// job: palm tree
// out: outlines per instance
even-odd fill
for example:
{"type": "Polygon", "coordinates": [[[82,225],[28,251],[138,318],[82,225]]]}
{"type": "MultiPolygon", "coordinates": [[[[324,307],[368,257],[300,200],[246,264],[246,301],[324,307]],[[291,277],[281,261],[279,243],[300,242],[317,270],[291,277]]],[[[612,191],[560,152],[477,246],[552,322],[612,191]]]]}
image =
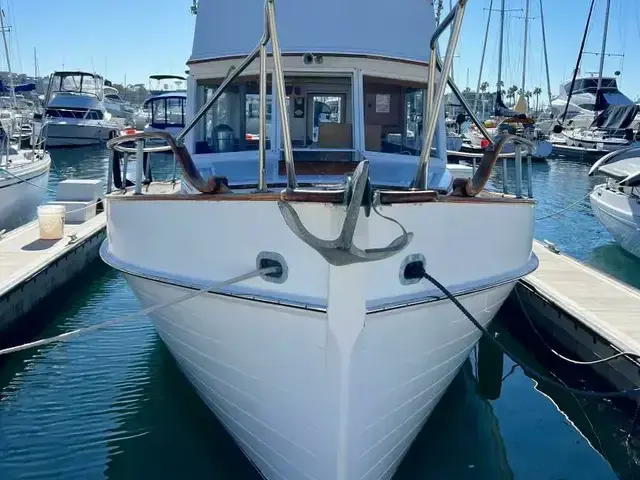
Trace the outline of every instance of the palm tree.
{"type": "Polygon", "coordinates": [[[539,103],[539,96],[542,92],[541,88],[539,87],[535,87],[533,91],[533,94],[536,98],[536,107],[535,109],[537,113],[540,110],[538,109],[539,103]]]}
{"type": "Polygon", "coordinates": [[[480,85],[480,92],[482,93],[482,97],[484,97],[485,91],[486,93],[490,86],[489,82],[485,81],[480,85]]]}
{"type": "Polygon", "coordinates": [[[525,100],[526,98],[527,106],[527,110],[530,110],[530,106],[529,102],[532,95],[532,92],[530,91],[526,91],[524,94],[525,100]]]}
{"type": "Polygon", "coordinates": [[[504,81],[501,81],[497,83],[497,89],[500,93],[502,91],[502,87],[504,87],[504,81]]]}
{"type": "Polygon", "coordinates": [[[512,105],[515,105],[515,94],[518,90],[518,88],[516,85],[512,85],[508,90],[508,99],[509,97],[512,101],[512,105]]]}

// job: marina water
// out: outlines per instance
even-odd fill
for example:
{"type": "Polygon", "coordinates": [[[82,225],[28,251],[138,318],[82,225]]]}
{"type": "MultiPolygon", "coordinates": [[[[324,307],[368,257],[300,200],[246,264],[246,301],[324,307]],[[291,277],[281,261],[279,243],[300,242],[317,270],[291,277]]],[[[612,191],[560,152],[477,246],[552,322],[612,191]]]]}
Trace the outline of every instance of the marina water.
{"type": "MultiPolygon", "coordinates": [[[[0,361],[0,479],[45,478],[158,478],[259,479],[258,475],[181,374],[150,322],[143,317],[63,343],[15,354],[0,361]]],[[[428,426],[414,443],[395,479],[607,479],[640,477],[638,434],[633,413],[610,401],[578,398],[562,391],[537,384],[505,358],[495,369],[500,390],[498,398],[488,400],[478,376],[478,353],[474,352],[428,421],[428,426]]],[[[140,310],[140,305],[121,276],[98,261],[28,319],[29,329],[9,342],[53,335],[140,310]]],[[[587,198],[565,213],[536,222],[536,238],[553,242],[559,249],[640,289],[640,262],[620,249],[592,216],[587,198]]],[[[588,164],[552,158],[546,163],[534,163],[533,188],[538,202],[537,217],[547,216],[584,197],[600,179],[587,177],[588,164]]],[[[574,387],[607,388],[583,372],[552,361],[547,353],[513,339],[503,324],[526,320],[519,311],[504,309],[494,326],[501,340],[532,367],[574,387]]],[[[63,178],[106,178],[108,153],[102,147],[52,151],[55,164],[50,177],[51,189],[63,178]]],[[[156,156],[153,165],[154,178],[165,179],[172,175],[172,159],[168,156],[156,156]]],[[[501,187],[503,173],[499,168],[493,176],[494,186],[501,187]]],[[[506,178],[513,183],[513,167],[506,178]]]]}

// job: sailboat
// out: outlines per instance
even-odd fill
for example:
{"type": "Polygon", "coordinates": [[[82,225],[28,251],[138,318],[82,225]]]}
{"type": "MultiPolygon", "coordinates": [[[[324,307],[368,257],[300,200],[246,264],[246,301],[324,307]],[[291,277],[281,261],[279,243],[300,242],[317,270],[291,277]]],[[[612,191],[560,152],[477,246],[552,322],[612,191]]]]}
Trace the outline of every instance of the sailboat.
{"type": "MultiPolygon", "coordinates": [[[[632,102],[618,91],[615,79],[603,77],[611,0],[607,0],[606,6],[598,78],[589,80],[577,77],[584,47],[584,39],[579,53],[578,60],[572,81],[570,85],[561,122],[554,125],[553,147],[557,154],[572,156],[580,156],[595,160],[610,152],[621,150],[640,145],[636,138],[637,134],[633,129],[633,124],[637,125],[636,117],[640,111],[640,107],[632,102]],[[587,127],[582,127],[584,121],[574,124],[577,119],[570,119],[568,123],[573,128],[565,128],[564,124],[572,104],[571,100],[574,93],[581,94],[593,94],[593,104],[583,103],[582,107],[592,108],[592,123],[587,127]]],[[[585,39],[591,19],[591,8],[585,30],[585,39]]]]}
{"type": "MultiPolygon", "coordinates": [[[[3,115],[0,121],[0,237],[4,231],[12,229],[31,220],[35,214],[36,207],[40,202],[46,190],[51,162],[51,158],[48,152],[34,147],[28,150],[22,150],[22,135],[27,124],[18,112],[18,105],[16,99],[16,90],[22,90],[12,84],[6,89],[0,81],[0,89],[5,90],[10,96],[11,114],[3,115]]],[[[6,61],[9,72],[9,80],[13,78],[4,22],[4,11],[0,9],[0,29],[2,33],[6,61]]]]}
{"type": "MultiPolygon", "coordinates": [[[[182,183],[143,182],[142,156],[138,156],[135,185],[107,194],[107,239],[100,249],[104,261],[122,272],[144,307],[157,307],[150,319],[187,378],[264,478],[334,480],[389,479],[481,335],[440,289],[422,279],[424,267],[484,325],[489,324],[518,279],[537,268],[533,250],[534,200],[483,191],[503,145],[513,140],[532,147],[524,138],[506,135],[484,157],[472,180],[454,179],[446,167],[446,132],[443,99],[467,1],[458,2],[436,30],[433,5],[423,0],[398,0],[391,9],[384,0],[328,0],[301,4],[296,0],[249,0],[240,8],[233,0],[199,0],[189,73],[186,127],[175,137],[166,132],[146,132],[114,138],[107,144],[116,151],[127,152],[126,143],[162,139],[174,153],[185,175],[182,183]],[[386,136],[406,130],[407,96],[428,92],[422,145],[419,155],[404,155],[386,136]],[[256,139],[246,137],[249,106],[258,100],[259,132],[256,139]],[[437,38],[449,26],[452,32],[438,76],[437,38]],[[325,22],[306,20],[331,19],[331,35],[325,22]],[[167,301],[180,302],[156,309],[167,301]]],[[[161,148],[139,145],[143,152],[161,148]]]]}
{"type": "MultiPolygon", "coordinates": [[[[528,105],[524,97],[526,82],[526,73],[528,42],[528,35],[530,0],[526,0],[524,38],[521,92],[519,99],[513,109],[508,108],[504,103],[502,96],[502,72],[505,19],[505,0],[501,0],[501,5],[498,75],[494,106],[494,117],[485,123],[493,135],[503,132],[508,132],[512,134],[517,134],[534,142],[535,147],[532,152],[532,159],[545,160],[552,152],[552,145],[540,136],[535,126],[535,120],[527,114],[528,110],[528,105]]],[[[461,150],[470,153],[481,153],[488,144],[477,129],[471,128],[466,135],[466,141],[461,150]]],[[[491,8],[494,2],[491,2],[484,42],[483,51],[479,73],[477,93],[480,89],[484,60],[491,16],[491,8]]],[[[513,153],[513,146],[506,148],[505,153],[513,153]]],[[[545,59],[546,57],[546,39],[545,41],[545,59]]],[[[477,94],[475,108],[477,108],[477,94]]]]}

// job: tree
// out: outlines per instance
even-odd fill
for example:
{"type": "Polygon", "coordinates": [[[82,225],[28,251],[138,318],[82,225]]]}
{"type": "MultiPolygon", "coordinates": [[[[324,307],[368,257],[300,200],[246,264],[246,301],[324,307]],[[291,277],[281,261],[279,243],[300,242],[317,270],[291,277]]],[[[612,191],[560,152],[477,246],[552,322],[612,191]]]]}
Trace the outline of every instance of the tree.
{"type": "Polygon", "coordinates": [[[507,96],[512,100],[512,104],[515,105],[515,95],[518,90],[518,88],[516,85],[512,85],[508,90],[507,96]]]}
{"type": "Polygon", "coordinates": [[[539,96],[542,92],[542,89],[539,87],[535,87],[533,91],[533,94],[536,98],[536,104],[535,109],[537,113],[539,110],[539,96]]]}
{"type": "Polygon", "coordinates": [[[527,110],[529,110],[530,109],[529,102],[532,95],[532,92],[530,91],[526,91],[524,94],[525,100],[526,98],[527,106],[527,110]]]}
{"type": "Polygon", "coordinates": [[[504,81],[500,81],[496,83],[497,87],[497,91],[500,92],[502,91],[502,87],[504,87],[504,81]]]}

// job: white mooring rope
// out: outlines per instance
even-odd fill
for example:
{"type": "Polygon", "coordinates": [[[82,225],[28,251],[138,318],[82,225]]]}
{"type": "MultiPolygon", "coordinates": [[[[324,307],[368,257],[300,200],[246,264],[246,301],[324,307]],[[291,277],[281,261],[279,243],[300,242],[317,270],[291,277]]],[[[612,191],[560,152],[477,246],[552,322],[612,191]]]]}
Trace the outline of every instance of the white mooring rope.
{"type": "Polygon", "coordinates": [[[49,337],[19,345],[6,348],[0,350],[0,356],[17,352],[61,341],[66,341],[76,336],[102,329],[115,324],[140,316],[149,314],[163,308],[168,307],[198,296],[209,291],[234,284],[265,274],[271,274],[280,272],[282,268],[275,266],[271,267],[260,268],[224,281],[214,283],[203,288],[177,298],[171,301],[155,305],[130,314],[125,315],[93,325],[72,330],[55,336],[49,337]]]}

